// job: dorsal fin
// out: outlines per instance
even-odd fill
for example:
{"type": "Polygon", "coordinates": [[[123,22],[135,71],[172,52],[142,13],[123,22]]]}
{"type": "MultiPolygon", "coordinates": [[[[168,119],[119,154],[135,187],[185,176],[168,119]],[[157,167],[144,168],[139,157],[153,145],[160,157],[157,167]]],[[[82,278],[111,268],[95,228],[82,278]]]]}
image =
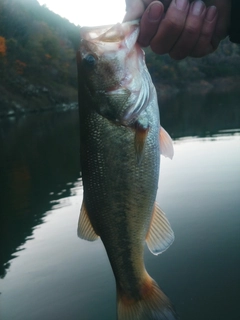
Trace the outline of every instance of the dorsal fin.
{"type": "Polygon", "coordinates": [[[167,132],[162,126],[160,129],[159,137],[160,143],[160,151],[162,155],[171,159],[173,158],[174,152],[172,140],[170,136],[167,132]]]}
{"type": "Polygon", "coordinates": [[[79,238],[90,241],[93,241],[97,240],[99,236],[97,235],[92,226],[85,206],[84,200],[83,199],[82,206],[80,211],[80,215],[78,223],[78,228],[77,233],[79,238]]]}
{"type": "Polygon", "coordinates": [[[151,223],[146,237],[146,241],[149,249],[153,254],[157,255],[163,252],[168,249],[169,246],[173,243],[174,239],[174,234],[168,221],[163,211],[159,208],[157,204],[155,203],[153,211],[151,223]]]}

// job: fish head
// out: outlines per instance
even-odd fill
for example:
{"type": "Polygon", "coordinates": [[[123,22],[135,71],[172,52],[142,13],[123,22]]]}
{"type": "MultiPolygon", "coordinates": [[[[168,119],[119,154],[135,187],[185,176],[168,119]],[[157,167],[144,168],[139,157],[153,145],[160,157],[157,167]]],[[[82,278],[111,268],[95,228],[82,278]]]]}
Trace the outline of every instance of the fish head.
{"type": "MultiPolygon", "coordinates": [[[[80,32],[81,38],[80,49],[78,53],[78,63],[79,85],[84,93],[84,99],[88,99],[88,105],[104,117],[114,122],[127,126],[134,122],[141,112],[146,107],[149,96],[149,90],[146,90],[146,76],[144,79],[144,74],[149,75],[145,63],[144,52],[137,43],[139,31],[139,21],[132,21],[124,23],[109,26],[91,27],[83,27],[80,32]]],[[[149,80],[149,76],[147,76],[147,81],[149,80]]]]}

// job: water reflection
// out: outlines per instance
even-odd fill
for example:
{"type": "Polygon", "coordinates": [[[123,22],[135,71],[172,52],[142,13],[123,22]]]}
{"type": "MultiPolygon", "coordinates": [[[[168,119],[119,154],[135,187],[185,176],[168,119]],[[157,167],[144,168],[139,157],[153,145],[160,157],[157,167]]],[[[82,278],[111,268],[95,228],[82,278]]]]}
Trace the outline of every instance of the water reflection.
{"type": "Polygon", "coordinates": [[[0,276],[2,277],[6,274],[6,270],[9,266],[9,261],[13,258],[17,248],[25,242],[26,237],[30,236],[34,227],[42,222],[44,216],[59,198],[71,196],[71,188],[79,176],[79,140],[78,119],[77,112],[65,114],[52,114],[48,113],[39,115],[34,115],[12,121],[6,120],[2,120],[0,124],[0,148],[1,152],[0,163],[0,241],[1,245],[0,262],[0,276]]]}
{"type": "MultiPolygon", "coordinates": [[[[96,319],[115,320],[115,284],[110,265],[101,241],[90,243],[77,239],[76,228],[82,196],[79,162],[79,145],[78,112],[74,111],[63,114],[41,114],[13,120],[1,120],[0,125],[0,269],[1,281],[0,318],[4,320],[47,319],[79,319],[88,320],[96,319]]],[[[175,156],[172,162],[162,158],[161,169],[161,177],[157,199],[168,216],[176,236],[175,244],[161,256],[155,257],[146,250],[146,264],[149,272],[175,304],[178,311],[184,320],[227,319],[231,309],[231,320],[238,319],[239,283],[239,246],[240,166],[240,113],[238,96],[206,97],[192,97],[188,96],[179,97],[162,105],[162,124],[175,138],[175,156]],[[190,135],[209,138],[183,138],[190,135]]]]}
{"type": "Polygon", "coordinates": [[[189,94],[179,95],[173,99],[161,105],[161,121],[171,135],[174,139],[187,136],[193,136],[204,137],[214,135],[220,130],[239,128],[240,118],[240,93],[227,93],[213,94],[198,96],[189,94]]]}

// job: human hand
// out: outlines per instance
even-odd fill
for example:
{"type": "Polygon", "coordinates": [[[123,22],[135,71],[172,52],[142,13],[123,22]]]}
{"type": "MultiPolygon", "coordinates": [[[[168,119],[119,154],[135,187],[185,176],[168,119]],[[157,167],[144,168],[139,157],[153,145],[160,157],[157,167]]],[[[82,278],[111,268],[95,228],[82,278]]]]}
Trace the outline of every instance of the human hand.
{"type": "Polygon", "coordinates": [[[177,60],[185,58],[186,56],[201,57],[212,52],[217,48],[220,41],[226,36],[230,17],[231,4],[229,0],[205,0],[206,4],[211,6],[207,8],[205,4],[201,1],[195,1],[190,4],[188,0],[162,0],[164,7],[161,2],[152,0],[126,0],[127,10],[124,21],[136,19],[141,17],[140,28],[139,42],[142,46],[146,46],[150,45],[152,49],[155,53],[162,54],[168,53],[173,58],[177,60]]]}
{"type": "Polygon", "coordinates": [[[218,13],[218,17],[215,29],[213,35],[212,41],[215,47],[216,46],[217,46],[221,40],[225,38],[228,34],[229,29],[230,25],[231,9],[231,0],[204,0],[207,6],[211,6],[213,5],[217,7],[218,13]]]}

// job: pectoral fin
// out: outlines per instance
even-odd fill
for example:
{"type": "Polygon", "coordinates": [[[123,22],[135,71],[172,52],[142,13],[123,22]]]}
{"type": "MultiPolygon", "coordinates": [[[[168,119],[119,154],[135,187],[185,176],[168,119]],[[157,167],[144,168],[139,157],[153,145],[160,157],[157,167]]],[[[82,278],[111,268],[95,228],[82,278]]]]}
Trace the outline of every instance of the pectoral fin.
{"type": "Polygon", "coordinates": [[[152,216],[152,220],[150,226],[146,239],[147,244],[149,249],[153,254],[157,255],[163,252],[168,249],[169,246],[173,243],[174,239],[174,234],[168,221],[163,211],[159,208],[157,204],[155,203],[153,212],[152,216]]]}
{"type": "Polygon", "coordinates": [[[145,143],[149,130],[149,126],[148,121],[144,118],[139,117],[139,118],[135,123],[135,140],[134,142],[135,146],[135,150],[138,164],[139,162],[140,164],[142,157],[142,156],[144,149],[145,143]]]}
{"type": "Polygon", "coordinates": [[[160,129],[159,137],[160,143],[160,151],[162,155],[171,159],[173,158],[174,152],[172,140],[170,136],[162,126],[160,129]]]}
{"type": "Polygon", "coordinates": [[[98,239],[99,236],[96,234],[91,224],[85,205],[84,200],[83,201],[82,206],[80,211],[80,215],[78,223],[78,228],[77,233],[79,238],[90,241],[94,241],[98,239]]]}

